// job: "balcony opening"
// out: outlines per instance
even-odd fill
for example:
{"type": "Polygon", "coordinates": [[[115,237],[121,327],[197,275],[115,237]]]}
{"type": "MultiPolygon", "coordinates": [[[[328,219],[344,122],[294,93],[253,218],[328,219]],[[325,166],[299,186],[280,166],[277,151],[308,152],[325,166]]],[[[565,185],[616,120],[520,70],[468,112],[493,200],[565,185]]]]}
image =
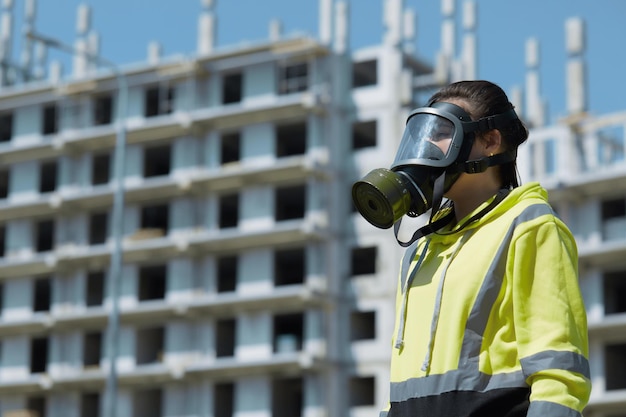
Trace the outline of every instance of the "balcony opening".
{"type": "Polygon", "coordinates": [[[10,172],[8,169],[3,169],[1,170],[0,171],[0,199],[5,199],[7,198],[9,194],[9,190],[10,172]]]}
{"type": "Polygon", "coordinates": [[[288,353],[302,350],[303,345],[304,327],[304,317],[302,313],[297,313],[293,314],[284,314],[275,316],[273,322],[273,351],[276,353],[288,353]]]}
{"type": "Polygon", "coordinates": [[[106,242],[108,233],[108,215],[105,211],[101,213],[97,213],[91,214],[89,221],[89,244],[92,245],[103,244],[106,242]]]}
{"type": "Polygon", "coordinates": [[[605,346],[605,372],[606,390],[617,390],[626,389],[626,344],[622,343],[622,344],[609,345],[605,346]]]}
{"type": "Polygon", "coordinates": [[[167,269],[167,265],[153,265],[149,266],[144,266],[139,269],[139,280],[138,297],[139,301],[160,300],[164,299],[166,291],[167,269]]]}
{"type": "Polygon", "coordinates": [[[238,267],[238,257],[234,255],[231,256],[223,256],[217,259],[217,292],[219,293],[236,291],[238,267]]]}
{"type": "Polygon", "coordinates": [[[174,90],[171,88],[157,86],[157,87],[148,88],[145,92],[145,103],[144,101],[145,108],[144,117],[152,117],[160,115],[170,114],[173,110],[174,90]]]}
{"type": "Polygon", "coordinates": [[[93,156],[92,165],[92,174],[91,172],[92,185],[97,185],[106,184],[110,181],[111,163],[111,156],[108,152],[103,154],[98,154],[93,156]]]}
{"type": "Polygon", "coordinates": [[[0,142],[7,142],[12,139],[13,127],[13,113],[6,113],[4,114],[0,114],[0,142]]]}
{"type": "Polygon", "coordinates": [[[31,340],[30,347],[30,374],[45,373],[47,368],[48,350],[48,337],[32,338],[31,340]]]}
{"type": "Polygon", "coordinates": [[[377,85],[377,60],[366,60],[368,61],[357,62],[353,63],[352,73],[353,79],[352,84],[354,88],[377,85]]]}
{"type": "Polygon", "coordinates": [[[137,365],[142,365],[159,363],[163,361],[164,343],[164,327],[157,327],[155,328],[151,328],[141,329],[137,331],[136,344],[136,359],[137,365]]]}
{"type": "Polygon", "coordinates": [[[216,383],[214,386],[213,417],[234,417],[234,411],[235,387],[233,383],[216,383]]]}
{"type": "Polygon", "coordinates": [[[42,193],[52,192],[56,190],[57,186],[57,175],[58,165],[56,161],[50,161],[46,162],[43,162],[40,167],[39,186],[39,192],[42,193]]]}
{"type": "Polygon", "coordinates": [[[620,199],[609,200],[601,202],[602,229],[603,239],[607,240],[624,239],[626,236],[626,199],[622,198],[620,199]]]}
{"type": "Polygon", "coordinates": [[[216,353],[216,357],[233,357],[235,353],[236,337],[236,319],[223,319],[216,322],[216,342],[217,340],[216,353]]]}
{"type": "Polygon", "coordinates": [[[111,95],[103,95],[95,98],[94,105],[94,125],[106,125],[111,123],[113,119],[113,100],[111,95]]]}
{"type": "Polygon", "coordinates": [[[281,95],[306,91],[308,87],[308,64],[304,62],[302,63],[298,63],[280,66],[278,70],[278,94],[281,95]]]}
{"type": "Polygon", "coordinates": [[[167,235],[169,223],[169,207],[166,203],[161,205],[147,206],[142,208],[141,215],[141,229],[146,230],[153,231],[155,236],[162,236],[167,235]]]}
{"type": "Polygon", "coordinates": [[[353,276],[373,274],[376,273],[376,269],[377,247],[367,247],[353,248],[351,254],[351,275],[353,276]]]}
{"type": "Polygon", "coordinates": [[[43,110],[43,115],[42,134],[46,135],[58,133],[58,115],[57,108],[56,104],[52,104],[44,107],[43,110]]]}
{"type": "Polygon", "coordinates": [[[351,407],[366,406],[371,406],[375,405],[375,377],[351,377],[349,383],[350,405],[351,407]]]}
{"type": "Polygon", "coordinates": [[[171,166],[171,146],[167,144],[164,145],[146,148],[144,151],[144,178],[159,176],[166,176],[170,174],[171,166]]]}
{"type": "Polygon", "coordinates": [[[223,77],[222,94],[222,104],[238,103],[242,100],[243,80],[242,73],[231,73],[233,74],[228,74],[223,77]]]}
{"type": "Polygon", "coordinates": [[[133,404],[133,417],[158,417],[162,416],[162,389],[143,389],[145,390],[136,391],[134,395],[133,404]]]}
{"type": "Polygon", "coordinates": [[[44,278],[39,278],[34,281],[33,304],[33,312],[45,312],[50,310],[51,302],[51,280],[49,276],[44,278]]]}
{"type": "Polygon", "coordinates": [[[239,194],[220,195],[219,202],[219,228],[226,228],[237,227],[239,218],[239,194]]]}
{"type": "Polygon", "coordinates": [[[617,314],[626,312],[626,271],[619,271],[617,272],[605,273],[603,282],[604,290],[604,302],[605,314],[617,314]]]}
{"type": "Polygon", "coordinates": [[[280,379],[276,379],[272,381],[272,417],[302,417],[303,413],[304,398],[303,389],[303,383],[302,378],[284,378],[280,379]]]}
{"type": "Polygon", "coordinates": [[[352,148],[355,150],[370,147],[375,147],[377,144],[377,121],[371,121],[357,122],[352,125],[352,148]]]}
{"type": "Polygon", "coordinates": [[[238,132],[232,132],[234,133],[223,134],[221,137],[221,147],[220,151],[221,157],[221,165],[230,163],[237,162],[241,159],[241,149],[240,151],[241,143],[241,134],[238,132]]]}
{"type": "Polygon", "coordinates": [[[350,318],[350,331],[351,341],[371,340],[376,338],[376,311],[352,311],[350,318]]]}
{"type": "Polygon", "coordinates": [[[49,251],[53,249],[54,237],[54,220],[45,220],[37,222],[36,227],[36,251],[40,253],[49,251]]]}
{"type": "Polygon", "coordinates": [[[304,282],[305,274],[305,252],[304,248],[279,250],[274,253],[274,285],[279,286],[295,284],[301,284],[304,282]]]}
{"type": "Polygon", "coordinates": [[[296,155],[302,155],[306,152],[307,132],[307,126],[305,122],[297,123],[285,125],[280,125],[276,127],[276,148],[277,158],[296,155]]]}
{"type": "Polygon", "coordinates": [[[4,225],[0,225],[0,257],[4,257],[5,256],[6,238],[6,229],[4,225]]]}
{"type": "Polygon", "coordinates": [[[297,186],[293,186],[277,188],[275,192],[275,217],[276,221],[281,221],[293,219],[300,219],[304,218],[305,211],[306,189],[305,185],[299,185],[297,186]]]}
{"type": "Polygon", "coordinates": [[[105,275],[103,271],[94,271],[87,274],[86,291],[86,303],[88,307],[101,306],[103,303],[104,298],[105,280],[105,275]]]}
{"type": "MultiPolygon", "coordinates": [[[[46,398],[41,396],[37,396],[33,397],[28,397],[26,402],[27,414],[23,417],[46,417],[46,398]]],[[[18,417],[22,417],[21,413],[18,417]]],[[[9,414],[8,412],[4,415],[9,414]]]]}
{"type": "Polygon", "coordinates": [[[100,395],[96,391],[91,393],[83,393],[81,396],[81,417],[100,417],[100,395]]]}
{"type": "MultiPolygon", "coordinates": [[[[5,289],[4,285],[5,284],[0,282],[0,320],[1,318],[3,313],[4,307],[4,289],[5,289]]],[[[1,342],[0,344],[0,353],[1,351],[1,342]]]]}
{"type": "Polygon", "coordinates": [[[93,332],[91,333],[87,333],[84,335],[83,346],[83,365],[85,368],[92,367],[99,367],[100,365],[102,342],[102,332],[93,332]]]}

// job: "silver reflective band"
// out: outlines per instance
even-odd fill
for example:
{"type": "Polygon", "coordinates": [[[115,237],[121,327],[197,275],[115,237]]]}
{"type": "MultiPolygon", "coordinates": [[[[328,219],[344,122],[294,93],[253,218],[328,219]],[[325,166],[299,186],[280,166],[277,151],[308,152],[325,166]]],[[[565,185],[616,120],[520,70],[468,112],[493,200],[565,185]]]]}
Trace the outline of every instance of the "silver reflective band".
{"type": "Polygon", "coordinates": [[[590,372],[588,360],[582,355],[578,353],[569,351],[559,351],[552,350],[548,351],[543,351],[520,360],[523,371],[526,377],[545,369],[556,369],[579,373],[588,379],[590,378],[590,372]]]}
{"type": "Polygon", "coordinates": [[[582,417],[581,413],[576,410],[570,408],[559,404],[545,401],[535,401],[531,402],[528,410],[527,417],[544,417],[548,416],[569,417],[582,417]]]}

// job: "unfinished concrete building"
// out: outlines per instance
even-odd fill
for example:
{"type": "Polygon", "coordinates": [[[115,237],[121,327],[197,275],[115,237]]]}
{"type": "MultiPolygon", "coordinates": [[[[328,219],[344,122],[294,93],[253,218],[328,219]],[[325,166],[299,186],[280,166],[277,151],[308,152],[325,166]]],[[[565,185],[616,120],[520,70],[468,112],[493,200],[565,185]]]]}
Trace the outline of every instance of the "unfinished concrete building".
{"type": "MultiPolygon", "coordinates": [[[[403,0],[383,0],[386,29],[379,45],[350,51],[347,1],[319,0],[319,34],[310,37],[282,35],[278,22],[270,23],[268,39],[234,47],[218,47],[215,37],[215,1],[199,1],[197,52],[193,56],[161,57],[159,44],[150,44],[145,63],[109,68],[97,65],[98,37],[89,25],[87,6],[79,8],[73,67],[65,75],[59,63],[47,63],[43,44],[27,39],[19,65],[12,57],[14,2],[3,1],[0,65],[0,407],[3,417],[104,417],[105,385],[113,357],[117,371],[117,417],[191,416],[214,417],[374,417],[387,402],[389,357],[397,268],[402,251],[390,232],[374,229],[354,211],[350,198],[351,184],[373,168],[391,164],[407,113],[436,87],[457,79],[476,77],[475,3],[464,2],[464,50],[456,51],[455,1],[443,0],[442,51],[434,58],[414,55],[414,15],[403,0]],[[116,230],[112,215],[117,186],[113,158],[121,124],[125,133],[123,230],[116,230]],[[112,354],[106,341],[112,305],[119,306],[118,350],[112,354]],[[111,256],[119,243],[123,257],[119,292],[111,293],[111,256]],[[118,115],[121,76],[127,85],[127,111],[118,115]]],[[[534,128],[519,167],[524,179],[540,179],[549,188],[555,206],[575,232],[581,247],[581,278],[589,308],[594,393],[587,417],[626,417],[626,262],[626,187],[624,165],[624,114],[593,118],[585,114],[582,46],[571,46],[573,106],[570,119],[548,127],[541,122],[542,112],[524,114],[534,128]]],[[[540,94],[531,44],[525,99],[534,110],[540,94]]],[[[25,25],[35,27],[35,2],[26,0],[25,25]]]]}

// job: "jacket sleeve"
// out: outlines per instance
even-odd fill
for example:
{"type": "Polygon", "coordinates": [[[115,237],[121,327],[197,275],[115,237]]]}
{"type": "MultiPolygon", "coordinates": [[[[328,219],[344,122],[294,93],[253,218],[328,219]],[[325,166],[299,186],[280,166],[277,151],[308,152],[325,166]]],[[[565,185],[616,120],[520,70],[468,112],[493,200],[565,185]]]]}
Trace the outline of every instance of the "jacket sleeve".
{"type": "Polygon", "coordinates": [[[528,417],[552,416],[579,417],[588,401],[591,388],[588,359],[588,341],[586,313],[578,282],[578,256],[574,238],[564,224],[553,216],[538,218],[524,227],[512,244],[509,255],[513,286],[514,320],[518,344],[518,355],[525,377],[531,389],[528,417]]]}

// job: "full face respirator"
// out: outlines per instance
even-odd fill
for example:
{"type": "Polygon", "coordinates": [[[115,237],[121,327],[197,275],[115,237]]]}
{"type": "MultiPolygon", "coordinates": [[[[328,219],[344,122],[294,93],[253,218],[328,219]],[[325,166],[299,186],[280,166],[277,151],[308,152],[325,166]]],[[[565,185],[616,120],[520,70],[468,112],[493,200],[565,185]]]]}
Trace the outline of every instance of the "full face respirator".
{"type": "Polygon", "coordinates": [[[448,191],[462,173],[473,173],[484,172],[488,167],[514,161],[516,157],[516,151],[510,151],[476,160],[468,160],[476,133],[501,128],[512,120],[518,118],[513,108],[503,113],[473,121],[464,109],[454,104],[445,102],[437,102],[428,107],[419,108],[411,112],[407,120],[402,138],[396,156],[390,169],[380,168],[373,170],[352,186],[352,196],[355,207],[366,220],[378,228],[387,229],[396,224],[396,237],[398,224],[403,216],[418,217],[433,208],[432,215],[439,209],[444,193],[448,191]]]}

